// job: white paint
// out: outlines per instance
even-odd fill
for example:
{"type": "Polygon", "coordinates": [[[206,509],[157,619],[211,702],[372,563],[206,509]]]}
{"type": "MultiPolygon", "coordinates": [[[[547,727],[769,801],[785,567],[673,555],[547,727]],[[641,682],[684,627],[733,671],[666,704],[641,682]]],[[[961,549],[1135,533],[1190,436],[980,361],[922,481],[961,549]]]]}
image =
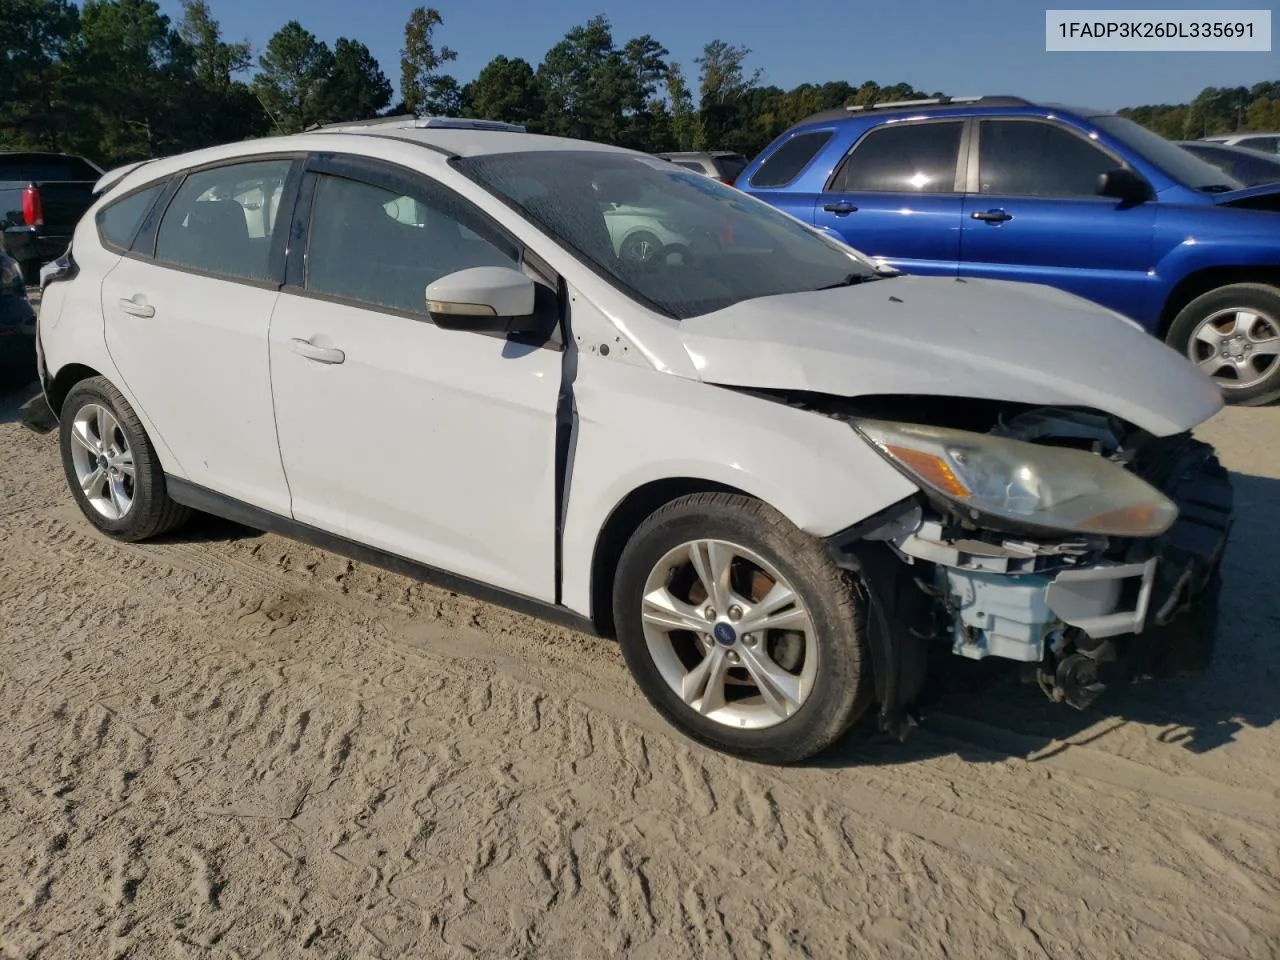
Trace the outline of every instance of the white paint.
{"type": "Polygon", "coordinates": [[[191,481],[276,513],[288,513],[289,496],[280,462],[272,404],[272,389],[265,340],[276,292],[251,285],[192,274],[125,256],[101,283],[101,308],[107,345],[120,379],[130,390],[135,405],[145,410],[191,481]],[[131,303],[154,310],[154,316],[133,315],[131,303]]]}
{"type": "Polygon", "coordinates": [[[281,455],[292,494],[292,512],[295,519],[429,565],[544,600],[554,600],[554,437],[562,353],[517,346],[495,337],[442,329],[430,322],[305,297],[283,292],[271,321],[270,354],[281,455]],[[305,358],[291,347],[295,337],[344,352],[342,363],[328,364],[305,358]]]}
{"type": "Polygon", "coordinates": [[[555,599],[555,418],[563,363],[568,360],[577,414],[564,523],[562,599],[574,611],[589,614],[591,564],[602,527],[624,497],[648,482],[683,477],[726,484],[766,501],[815,537],[836,533],[910,494],[915,488],[841,421],[714,384],[806,390],[848,397],[881,393],[955,395],[1097,406],[1162,433],[1193,426],[1222,406],[1213,383],[1162,344],[1083,300],[1045,288],[985,281],[901,278],[819,293],[761,299],[680,323],[638,304],[421,144],[466,152],[613,148],[515,133],[426,129],[403,132],[418,142],[325,132],[216,147],[186,156],[157,160],[123,174],[108,193],[114,195],[193,165],[265,153],[318,150],[381,158],[435,178],[499,220],[567,281],[573,353],[514,346],[504,340],[379,311],[193,275],[112,255],[98,246],[92,209],[75,234],[80,277],[49,289],[42,347],[53,372],[71,362],[88,363],[116,383],[142,418],[168,472],[359,542],[534,598],[555,599]],[[155,307],[154,317],[133,316],[118,309],[121,298],[155,307]]]}

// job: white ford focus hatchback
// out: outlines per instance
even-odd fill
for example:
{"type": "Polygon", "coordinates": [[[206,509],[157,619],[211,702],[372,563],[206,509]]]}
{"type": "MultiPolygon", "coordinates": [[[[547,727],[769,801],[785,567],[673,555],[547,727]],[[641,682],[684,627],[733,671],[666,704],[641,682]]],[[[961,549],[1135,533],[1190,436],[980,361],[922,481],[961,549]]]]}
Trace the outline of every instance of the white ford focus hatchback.
{"type": "Polygon", "coordinates": [[[1209,629],[1232,508],[1230,479],[1190,430],[1221,408],[1220,391],[1190,363],[1122,317],[1050,287],[893,274],[797,220],[719,183],[645,154],[481,124],[394,121],[228,145],[108,173],[66,256],[46,269],[37,343],[45,411],[27,408],[28,425],[58,430],[69,488],[89,521],[107,536],[136,541],[173,529],[194,509],[277,532],[618,639],[637,682],[654,707],[690,736],[722,750],[774,763],[800,760],[826,747],[875,704],[882,728],[901,736],[915,716],[930,650],[1026,663],[1052,698],[1083,707],[1114,677],[1148,674],[1174,644],[1209,629]],[[608,219],[618,209],[644,209],[661,249],[616,243],[608,219]]]}

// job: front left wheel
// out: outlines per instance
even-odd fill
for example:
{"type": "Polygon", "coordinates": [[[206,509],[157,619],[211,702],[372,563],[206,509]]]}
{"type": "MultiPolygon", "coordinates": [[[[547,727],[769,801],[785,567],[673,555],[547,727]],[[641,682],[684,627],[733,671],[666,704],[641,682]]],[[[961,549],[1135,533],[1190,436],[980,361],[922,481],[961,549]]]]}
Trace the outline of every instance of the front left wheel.
{"type": "Polygon", "coordinates": [[[60,445],[65,474],[73,495],[87,519],[101,532],[116,539],[130,542],[144,540],[174,529],[188,517],[189,510],[168,498],[163,471],[154,448],[130,404],[106,378],[94,377],[77,383],[67,395],[61,410],[60,445]]]}
{"type": "Polygon", "coordinates": [[[640,526],[623,551],[615,580],[614,619],[623,654],[641,690],[656,709],[690,737],[719,750],[761,762],[792,763],[811,757],[836,741],[870,705],[873,688],[862,607],[845,572],[834,564],[820,543],[764,503],[741,495],[717,493],[685,496],[659,509],[640,526]]]}
{"type": "Polygon", "coordinates": [[[1215,289],[1195,299],[1179,312],[1170,326],[1167,342],[1212,377],[1221,389],[1226,403],[1245,406],[1263,405],[1280,399],[1280,288],[1261,283],[1237,283],[1215,289]]]}

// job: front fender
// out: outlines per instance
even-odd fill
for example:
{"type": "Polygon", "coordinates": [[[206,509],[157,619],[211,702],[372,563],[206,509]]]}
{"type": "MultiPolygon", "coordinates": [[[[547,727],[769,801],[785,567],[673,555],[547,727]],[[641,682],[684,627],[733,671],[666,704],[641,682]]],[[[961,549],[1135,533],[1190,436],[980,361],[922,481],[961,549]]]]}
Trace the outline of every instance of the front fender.
{"type": "MultiPolygon", "coordinates": [[[[1225,237],[1206,237],[1190,236],[1169,250],[1156,265],[1156,274],[1165,278],[1171,286],[1188,275],[1206,269],[1229,267],[1280,267],[1280,232],[1271,235],[1257,234],[1234,235],[1225,237]]],[[[1280,218],[1275,226],[1280,229],[1280,218]]]]}
{"type": "Polygon", "coordinates": [[[732,487],[770,504],[801,529],[823,538],[859,522],[912,494],[917,488],[876,453],[842,421],[735,391],[594,356],[582,355],[574,388],[577,417],[568,486],[562,545],[562,603],[585,616],[591,616],[591,566],[601,532],[614,510],[634,491],[654,481],[672,479],[695,480],[732,487]]]}

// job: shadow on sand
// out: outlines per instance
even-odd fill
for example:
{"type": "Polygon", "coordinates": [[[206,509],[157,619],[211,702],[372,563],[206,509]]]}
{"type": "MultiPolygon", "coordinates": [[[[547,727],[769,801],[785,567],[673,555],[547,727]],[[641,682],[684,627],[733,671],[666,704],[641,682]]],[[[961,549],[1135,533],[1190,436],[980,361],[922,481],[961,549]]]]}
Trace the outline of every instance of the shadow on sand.
{"type": "MultiPolygon", "coordinates": [[[[948,753],[979,762],[1052,754],[1067,738],[1079,745],[1081,732],[1097,727],[1093,739],[1102,738],[1129,721],[1166,728],[1160,737],[1194,752],[1207,752],[1231,742],[1242,727],[1267,727],[1280,720],[1280,480],[1232,472],[1237,516],[1224,562],[1219,630],[1213,660],[1204,673],[1168,679],[1155,679],[1109,690],[1085,711],[1048,702],[1036,686],[1018,682],[1016,667],[998,662],[973,663],[942,653],[936,667],[949,671],[948,692],[923,708],[922,727],[901,744],[880,742],[875,735],[872,716],[841,743],[814,762],[820,766],[905,763],[948,753]]],[[[158,543],[198,543],[256,538],[264,534],[237,523],[202,514],[158,543]]],[[[18,421],[20,405],[39,390],[36,384],[0,392],[0,424],[18,421]]]]}

